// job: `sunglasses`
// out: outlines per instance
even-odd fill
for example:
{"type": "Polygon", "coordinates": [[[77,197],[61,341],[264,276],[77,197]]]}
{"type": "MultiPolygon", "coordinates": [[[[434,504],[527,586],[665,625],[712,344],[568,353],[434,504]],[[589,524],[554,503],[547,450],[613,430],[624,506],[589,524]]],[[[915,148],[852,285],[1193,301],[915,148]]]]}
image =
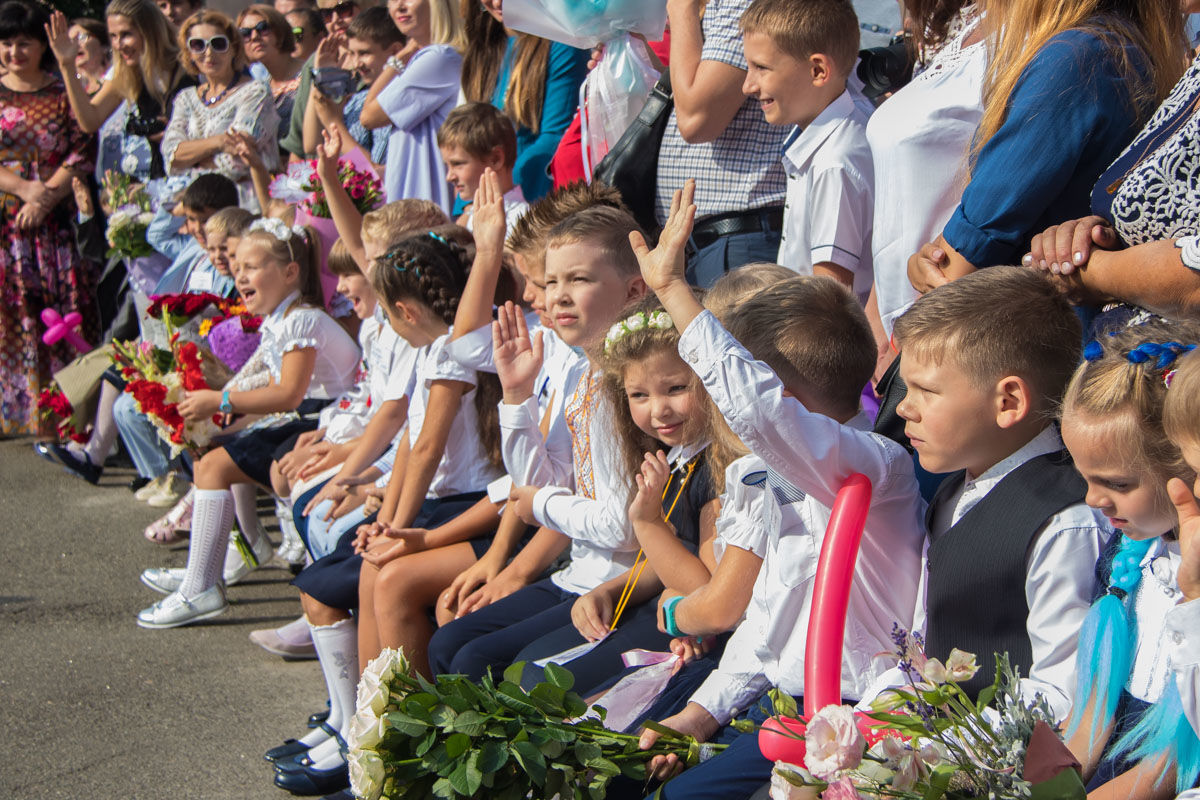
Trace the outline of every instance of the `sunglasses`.
{"type": "Polygon", "coordinates": [[[190,52],[197,55],[202,54],[211,49],[215,53],[224,53],[228,51],[230,46],[229,38],[223,35],[219,35],[207,40],[200,38],[191,38],[187,40],[187,45],[190,52]]]}
{"type": "Polygon", "coordinates": [[[271,31],[271,26],[266,20],[261,20],[252,27],[240,27],[239,31],[243,39],[249,39],[252,34],[256,33],[264,37],[267,33],[271,31]]]}
{"type": "Polygon", "coordinates": [[[306,34],[306,30],[301,27],[292,27],[291,31],[294,37],[299,38],[303,38],[306,34]]]}
{"type": "Polygon", "coordinates": [[[325,20],[329,21],[337,17],[351,17],[357,10],[357,3],[352,0],[345,0],[330,8],[320,9],[321,13],[325,20]]]}

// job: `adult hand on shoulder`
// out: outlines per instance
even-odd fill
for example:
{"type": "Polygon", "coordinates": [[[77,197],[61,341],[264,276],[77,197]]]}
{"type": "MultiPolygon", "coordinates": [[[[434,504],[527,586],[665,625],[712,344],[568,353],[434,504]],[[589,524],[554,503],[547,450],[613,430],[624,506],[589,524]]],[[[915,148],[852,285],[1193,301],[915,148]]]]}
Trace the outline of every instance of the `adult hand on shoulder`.
{"type": "Polygon", "coordinates": [[[531,340],[524,316],[511,301],[498,309],[497,318],[492,325],[494,361],[503,390],[503,401],[507,404],[520,404],[533,395],[535,381],[543,363],[543,334],[540,330],[531,340]]]}
{"type": "Polygon", "coordinates": [[[577,631],[589,642],[599,641],[608,635],[613,616],[614,607],[612,599],[608,592],[601,587],[590,591],[581,596],[571,606],[571,620],[577,631]]]}
{"type": "Polygon", "coordinates": [[[646,453],[641,468],[641,472],[635,476],[637,491],[629,507],[629,518],[632,523],[653,523],[663,519],[662,504],[663,493],[670,476],[670,467],[664,453],[660,450],[655,453],[646,453]]]}
{"type": "Polygon", "coordinates": [[[1114,228],[1104,218],[1092,215],[1050,227],[1032,239],[1030,250],[1022,259],[1023,265],[1056,275],[1070,275],[1087,264],[1094,248],[1113,250],[1120,245],[1114,228]]]}
{"type": "Polygon", "coordinates": [[[674,284],[682,283],[686,285],[685,271],[686,267],[686,246],[692,232],[696,210],[695,199],[695,179],[689,179],[683,188],[674,193],[667,220],[660,234],[657,246],[650,251],[643,235],[636,231],[630,232],[629,239],[640,266],[642,276],[648,288],[658,293],[674,284]]]}
{"type": "Polygon", "coordinates": [[[1179,520],[1179,536],[1181,559],[1177,574],[1177,583],[1184,596],[1185,600],[1190,601],[1200,598],[1200,507],[1187,484],[1178,478],[1172,478],[1167,485],[1168,493],[1176,509],[1179,520]]]}
{"type": "Polygon", "coordinates": [[[927,243],[921,247],[919,251],[911,256],[908,262],[908,276],[911,284],[919,293],[924,294],[939,286],[950,282],[944,271],[950,267],[950,259],[948,253],[935,243],[927,243]]]}
{"type": "MultiPolygon", "coordinates": [[[[720,730],[720,723],[699,704],[690,702],[680,713],[661,721],[661,724],[681,733],[691,735],[701,742],[707,741],[720,730]]],[[[666,781],[682,771],[684,765],[675,753],[662,756],[655,756],[646,766],[646,775],[661,781],[666,781]]],[[[651,749],[659,738],[659,734],[649,729],[643,729],[639,741],[639,748],[643,750],[651,749]]]]}

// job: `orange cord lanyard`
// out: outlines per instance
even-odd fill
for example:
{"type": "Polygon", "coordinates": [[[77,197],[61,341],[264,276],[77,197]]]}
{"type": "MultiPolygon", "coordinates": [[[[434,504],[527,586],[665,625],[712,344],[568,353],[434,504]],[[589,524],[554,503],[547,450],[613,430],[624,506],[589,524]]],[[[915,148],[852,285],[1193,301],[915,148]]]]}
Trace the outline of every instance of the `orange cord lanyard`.
{"type": "MultiPolygon", "coordinates": [[[[648,563],[648,559],[644,555],[644,550],[640,549],[630,570],[623,591],[617,604],[609,631],[614,630],[622,615],[639,580],[641,575],[648,563]]],[[[698,456],[687,464],[687,469],[674,498],[665,516],[665,521],[669,522],[672,514],[679,500],[686,488],[698,461],[698,456]]],[[[664,502],[674,476],[673,472],[664,489],[662,498],[664,502]]]]}

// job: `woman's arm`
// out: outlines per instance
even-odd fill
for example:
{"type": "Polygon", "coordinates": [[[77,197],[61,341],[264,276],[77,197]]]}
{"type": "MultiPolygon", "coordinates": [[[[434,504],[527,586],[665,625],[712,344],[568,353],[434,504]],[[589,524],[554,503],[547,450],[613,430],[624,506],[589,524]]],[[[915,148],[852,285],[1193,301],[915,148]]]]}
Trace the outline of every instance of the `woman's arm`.
{"type": "Polygon", "coordinates": [[[168,171],[180,171],[210,159],[224,148],[226,140],[226,132],[203,138],[191,138],[189,122],[198,111],[197,104],[191,101],[191,97],[196,96],[196,88],[188,88],[180,92],[176,99],[168,125],[163,135],[161,150],[168,171]]]}
{"type": "Polygon", "coordinates": [[[1123,250],[1093,250],[1086,264],[1069,275],[1049,275],[1055,282],[1067,289],[1074,300],[1094,302],[1112,299],[1143,307],[1168,318],[1192,318],[1200,308],[1200,272],[1186,266],[1182,256],[1181,240],[1163,240],[1134,246],[1123,250]]]}
{"type": "Polygon", "coordinates": [[[368,91],[359,120],[363,126],[372,130],[386,127],[392,123],[378,101],[378,95],[401,73],[386,65],[368,91]]]}
{"type": "Polygon", "coordinates": [[[69,24],[61,11],[54,11],[45,29],[50,46],[58,63],[60,74],[66,88],[69,103],[82,131],[89,134],[96,133],[123,100],[116,90],[111,81],[106,82],[93,97],[89,97],[85,88],[77,76],[74,61],[79,46],[68,37],[69,24]]]}
{"type": "Polygon", "coordinates": [[[460,87],[461,56],[451,48],[440,45],[431,45],[415,53],[409,60],[404,72],[399,74],[386,67],[368,93],[360,119],[364,126],[372,129],[392,125],[401,131],[411,131],[456,98],[460,87]]]}
{"type": "Polygon", "coordinates": [[[390,524],[392,528],[405,528],[411,525],[425,499],[430,484],[443,457],[450,430],[458,413],[462,396],[471,388],[470,384],[449,380],[433,380],[430,385],[426,414],[417,441],[413,444],[406,469],[403,488],[390,524]]]}

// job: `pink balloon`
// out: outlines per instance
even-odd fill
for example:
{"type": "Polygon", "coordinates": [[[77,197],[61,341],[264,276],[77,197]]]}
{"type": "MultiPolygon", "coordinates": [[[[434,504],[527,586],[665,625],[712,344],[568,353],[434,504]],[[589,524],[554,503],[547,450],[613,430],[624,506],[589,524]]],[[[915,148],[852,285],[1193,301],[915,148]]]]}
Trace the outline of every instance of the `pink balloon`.
{"type": "Polygon", "coordinates": [[[75,330],[82,322],[82,316],[76,311],[70,312],[64,317],[52,308],[47,308],[42,311],[40,316],[47,329],[42,338],[43,342],[48,346],[56,343],[60,340],[64,340],[81,354],[91,352],[92,346],[75,330]]]}
{"type": "MultiPolygon", "coordinates": [[[[806,752],[806,741],[794,736],[804,737],[806,727],[805,720],[801,719],[771,717],[764,722],[760,729],[758,742],[760,750],[764,757],[773,761],[782,761],[788,764],[803,765],[806,752]]],[[[862,712],[856,712],[855,717],[856,725],[870,747],[894,731],[879,727],[880,723],[862,712]]]]}
{"type": "Polygon", "coordinates": [[[872,495],[872,485],[865,475],[854,473],[848,477],[837,493],[819,558],[814,582],[812,607],[807,634],[805,660],[804,703],[805,717],[810,718],[826,705],[841,705],[841,674],[844,631],[854,570],[872,495]]]}

